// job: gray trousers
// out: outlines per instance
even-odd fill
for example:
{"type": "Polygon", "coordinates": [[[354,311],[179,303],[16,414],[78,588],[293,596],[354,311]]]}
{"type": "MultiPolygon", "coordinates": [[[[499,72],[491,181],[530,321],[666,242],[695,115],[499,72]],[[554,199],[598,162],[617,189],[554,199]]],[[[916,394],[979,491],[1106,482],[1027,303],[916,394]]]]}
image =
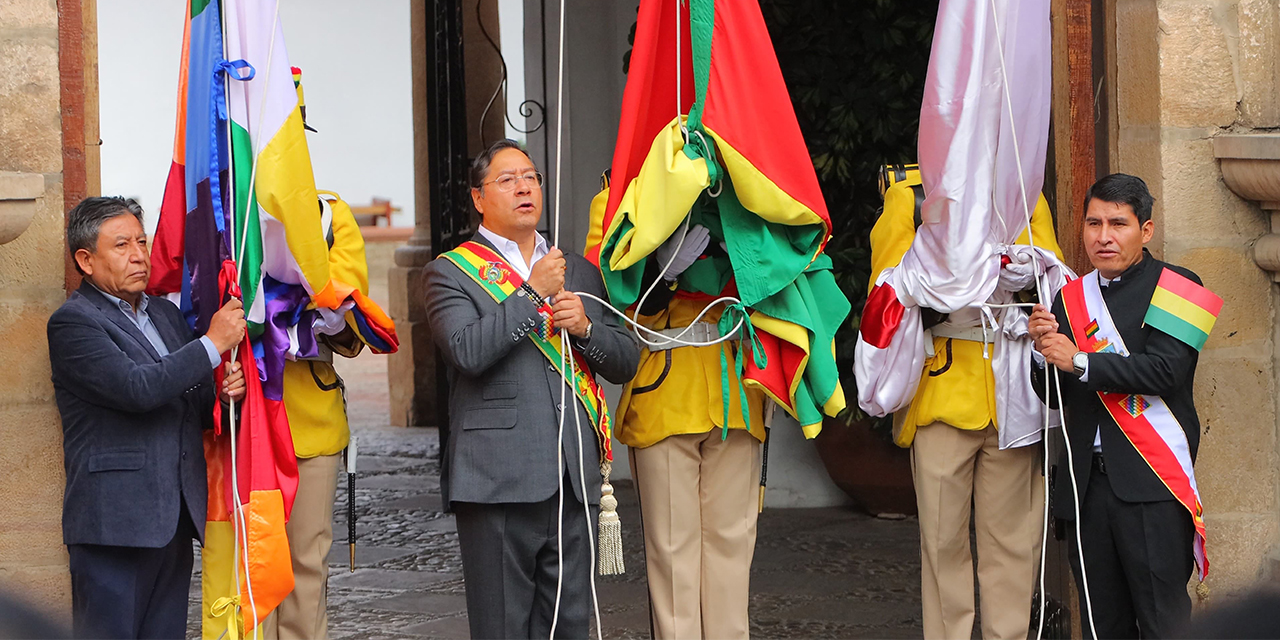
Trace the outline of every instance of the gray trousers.
{"type": "MultiPolygon", "coordinates": [[[[462,558],[470,632],[473,639],[549,638],[555,607],[558,568],[557,549],[558,496],[542,502],[486,504],[455,502],[451,506],[455,513],[462,558]]],[[[588,537],[587,520],[580,496],[575,497],[566,476],[561,487],[565,492],[563,522],[563,557],[564,573],[555,638],[588,639],[591,607],[590,556],[593,549],[588,537]]],[[[599,508],[591,506],[590,511],[593,537],[599,508]]]]}

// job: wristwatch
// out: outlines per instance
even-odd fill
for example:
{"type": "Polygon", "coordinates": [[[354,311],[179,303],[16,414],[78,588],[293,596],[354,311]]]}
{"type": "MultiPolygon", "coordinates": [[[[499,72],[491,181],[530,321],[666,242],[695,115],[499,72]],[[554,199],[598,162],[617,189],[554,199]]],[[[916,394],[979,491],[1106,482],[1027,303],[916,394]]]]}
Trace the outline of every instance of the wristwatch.
{"type": "Polygon", "coordinates": [[[590,339],[592,334],[593,324],[589,319],[588,324],[584,332],[584,336],[580,339],[585,342],[590,339]]]}
{"type": "Polygon", "coordinates": [[[1082,351],[1076,352],[1072,358],[1073,372],[1078,377],[1082,376],[1086,373],[1088,364],[1088,354],[1082,351]]]}

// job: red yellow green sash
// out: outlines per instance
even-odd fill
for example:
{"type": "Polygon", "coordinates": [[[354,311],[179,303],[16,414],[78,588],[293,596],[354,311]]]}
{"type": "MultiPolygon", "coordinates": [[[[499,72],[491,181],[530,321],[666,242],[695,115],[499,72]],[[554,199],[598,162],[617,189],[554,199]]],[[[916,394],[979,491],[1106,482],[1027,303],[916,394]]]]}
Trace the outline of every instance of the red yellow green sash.
{"type": "MultiPolygon", "coordinates": [[[[1195,529],[1192,553],[1202,582],[1207,575],[1208,567],[1203,509],[1200,499],[1186,433],[1162,398],[1156,395],[1099,392],[1099,396],[1105,408],[1135,448],[1174,496],[1190,512],[1195,529]]],[[[1062,290],[1064,308],[1078,348],[1087,353],[1114,353],[1127,357],[1129,353],[1110,315],[1098,282],[1097,271],[1068,283],[1062,290]]]]}
{"type": "MultiPolygon", "coordinates": [[[[523,280],[499,253],[478,242],[469,241],[441,256],[454,264],[483,289],[498,303],[502,302],[522,285],[523,280]]],[[[611,439],[611,421],[605,396],[582,356],[570,348],[577,365],[574,371],[574,392],[595,427],[602,461],[612,461],[611,439]]],[[[543,320],[538,331],[528,336],[563,377],[564,350],[560,334],[554,331],[549,304],[544,303],[538,310],[543,320]]]]}

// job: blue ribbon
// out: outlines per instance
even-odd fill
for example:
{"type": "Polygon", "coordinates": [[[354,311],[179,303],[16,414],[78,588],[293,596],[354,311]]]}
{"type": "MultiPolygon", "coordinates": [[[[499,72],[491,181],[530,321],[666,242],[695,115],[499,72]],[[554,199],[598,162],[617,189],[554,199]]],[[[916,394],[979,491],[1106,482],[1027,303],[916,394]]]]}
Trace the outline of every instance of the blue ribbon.
{"type": "MultiPolygon", "coordinates": [[[[216,112],[215,121],[210,129],[211,170],[210,187],[215,224],[219,233],[223,238],[224,247],[230,256],[233,249],[231,245],[235,240],[227,237],[226,230],[228,225],[222,201],[222,193],[220,181],[220,141],[221,123],[230,120],[226,105],[226,87],[221,76],[225,74],[226,78],[242,81],[252,80],[256,73],[253,67],[245,60],[228,61],[224,59],[218,59],[213,65],[213,86],[212,97],[216,112]],[[242,75],[238,72],[248,68],[248,75],[242,75]]],[[[231,195],[233,211],[235,205],[234,184],[228,191],[231,195]]],[[[231,162],[232,150],[227,148],[228,163],[231,162]]]]}
{"type": "Polygon", "coordinates": [[[228,61],[224,59],[218,59],[214,65],[214,99],[220,120],[229,120],[229,115],[226,109],[225,86],[217,75],[223,73],[230,79],[241,81],[250,81],[256,76],[256,70],[245,60],[228,61]],[[242,75],[238,72],[245,69],[249,70],[247,75],[242,75]]]}

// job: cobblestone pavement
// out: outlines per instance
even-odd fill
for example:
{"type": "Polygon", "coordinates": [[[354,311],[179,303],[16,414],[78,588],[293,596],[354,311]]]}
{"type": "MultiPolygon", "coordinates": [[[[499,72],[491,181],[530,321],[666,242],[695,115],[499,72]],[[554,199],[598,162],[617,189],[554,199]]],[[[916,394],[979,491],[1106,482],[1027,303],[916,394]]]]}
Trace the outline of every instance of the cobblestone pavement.
{"type": "MultiPolygon", "coordinates": [[[[339,475],[329,587],[330,632],[334,639],[465,638],[469,636],[456,528],[452,517],[442,512],[438,476],[438,439],[435,430],[389,428],[385,359],[367,354],[338,366],[347,384],[350,420],[360,446],[355,509],[358,517],[355,573],[348,568],[346,475],[339,475]]],[[[751,586],[751,632],[756,638],[890,638],[921,637],[918,527],[914,518],[897,521],[872,518],[847,508],[821,509],[769,509],[761,515],[751,586]]],[[[634,488],[627,480],[616,485],[628,573],[597,581],[604,634],[607,638],[648,638],[649,626],[641,537],[634,488]]],[[[200,638],[200,578],[198,555],[192,586],[189,637],[200,638]]]]}

